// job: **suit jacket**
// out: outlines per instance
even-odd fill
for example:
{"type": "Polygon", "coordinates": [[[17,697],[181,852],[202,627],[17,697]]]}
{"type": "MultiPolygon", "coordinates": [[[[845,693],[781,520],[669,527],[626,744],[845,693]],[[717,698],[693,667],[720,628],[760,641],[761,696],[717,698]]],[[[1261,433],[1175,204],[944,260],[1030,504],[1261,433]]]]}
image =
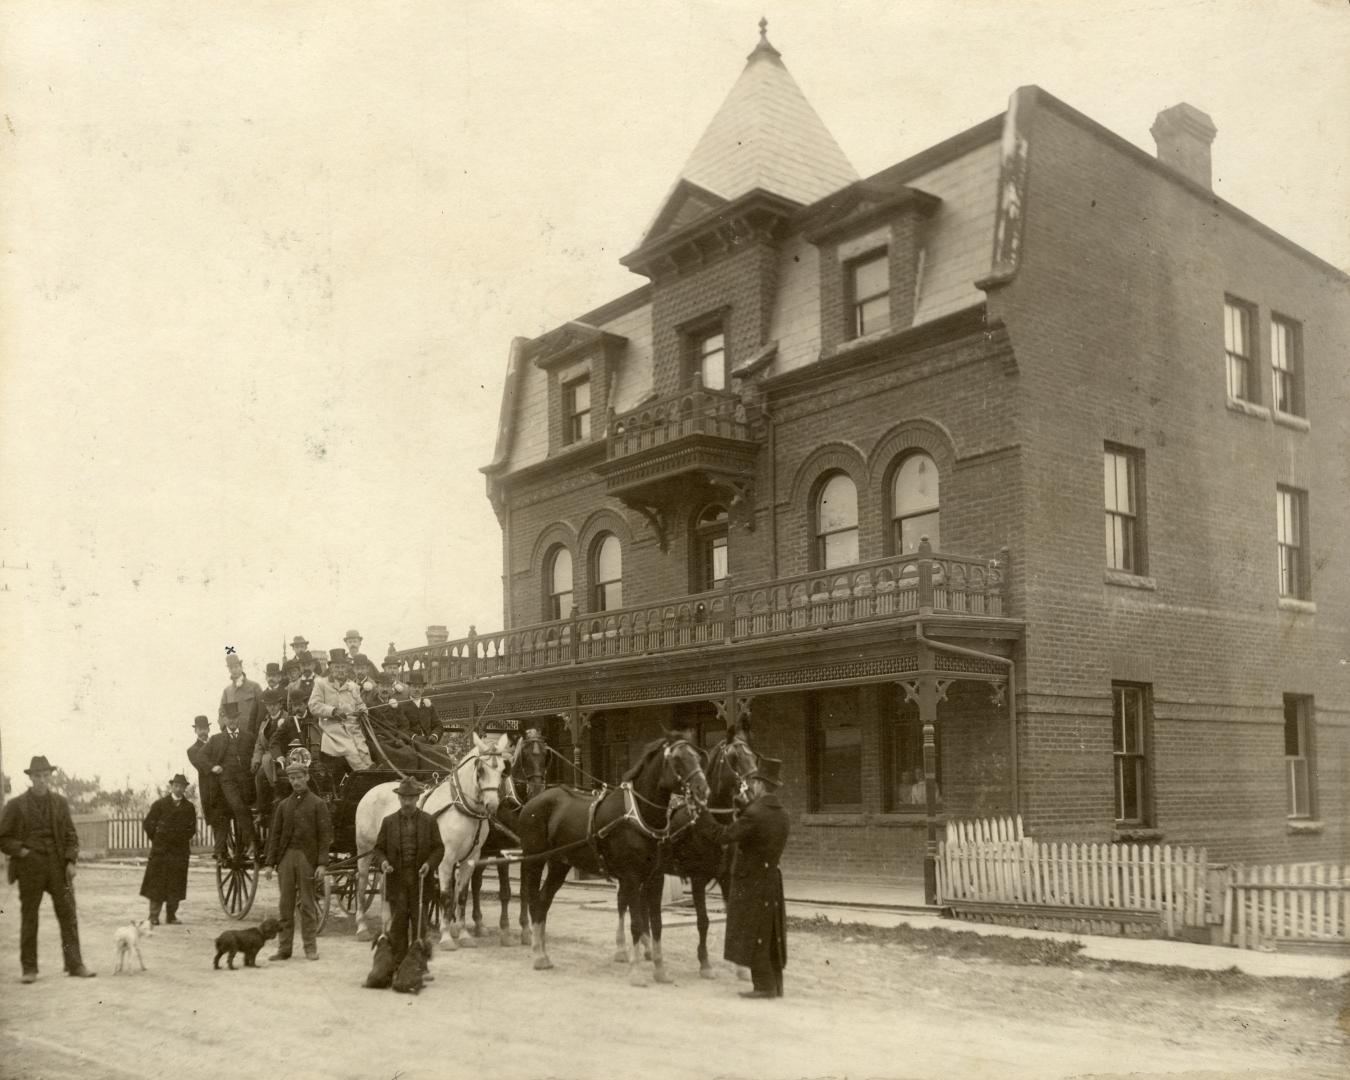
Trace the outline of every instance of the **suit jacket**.
{"type": "Polygon", "coordinates": [[[200,800],[203,817],[210,821],[220,802],[216,776],[211,771],[212,764],[207,755],[209,740],[205,742],[196,741],[185,751],[189,761],[198,772],[198,796],[200,800]]]}
{"type": "MultiPolygon", "coordinates": [[[[0,848],[8,857],[8,882],[16,881],[21,860],[19,854],[27,845],[30,817],[39,797],[30,789],[7,803],[0,819],[0,848]]],[[[55,852],[67,863],[76,863],[79,852],[79,841],[65,798],[49,791],[46,797],[50,802],[50,816],[55,852]]]]}
{"type": "Polygon", "coordinates": [[[298,801],[293,795],[280,800],[273,815],[264,866],[276,867],[281,858],[292,845],[292,840],[298,833],[301,849],[312,867],[321,867],[326,865],[333,838],[331,819],[326,803],[311,791],[298,801]]]}
{"type": "Polygon", "coordinates": [[[743,966],[751,966],[754,952],[772,947],[771,963],[780,969],[786,962],[785,905],[779,861],[789,833],[788,816],[777,795],[769,792],[754,800],[732,824],[720,830],[721,843],[737,845],[731,879],[731,889],[724,940],[724,958],[743,966]]]}
{"type": "Polygon", "coordinates": [[[419,810],[414,814],[417,826],[415,858],[412,865],[404,867],[399,832],[399,811],[389,814],[383,821],[371,855],[377,868],[387,861],[394,867],[392,886],[406,873],[415,877],[418,866],[427,865],[434,871],[444,858],[444,847],[436,820],[429,813],[419,810]]]}
{"type": "Polygon", "coordinates": [[[219,783],[233,783],[243,789],[251,790],[251,767],[252,743],[242,728],[237,739],[231,739],[228,733],[217,733],[207,742],[206,757],[212,767],[219,765],[223,768],[220,774],[215,774],[219,783]]]}
{"type": "Polygon", "coordinates": [[[326,719],[333,718],[335,709],[340,707],[348,714],[355,714],[363,703],[358,686],[355,682],[349,681],[337,687],[328,678],[317,678],[314,682],[309,703],[310,713],[317,717],[326,719]]]}
{"type": "Polygon", "coordinates": [[[240,731],[251,738],[256,733],[263,708],[261,701],[262,690],[259,684],[245,678],[241,686],[235,687],[232,681],[226,685],[222,693],[218,716],[222,724],[225,718],[225,705],[229,702],[237,703],[240,731]]]}

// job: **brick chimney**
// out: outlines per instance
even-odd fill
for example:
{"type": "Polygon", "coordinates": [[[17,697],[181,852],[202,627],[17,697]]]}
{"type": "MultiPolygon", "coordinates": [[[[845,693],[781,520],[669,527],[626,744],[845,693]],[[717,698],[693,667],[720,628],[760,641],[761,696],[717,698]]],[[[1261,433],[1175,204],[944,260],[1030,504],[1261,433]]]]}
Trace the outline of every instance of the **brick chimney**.
{"type": "Polygon", "coordinates": [[[1150,130],[1156,142],[1158,160],[1208,189],[1212,189],[1211,146],[1217,131],[1209,115],[1184,102],[1159,112],[1150,130]]]}
{"type": "Polygon", "coordinates": [[[444,644],[448,641],[449,637],[447,627],[443,625],[431,625],[426,628],[426,637],[428,646],[432,646],[444,644]]]}

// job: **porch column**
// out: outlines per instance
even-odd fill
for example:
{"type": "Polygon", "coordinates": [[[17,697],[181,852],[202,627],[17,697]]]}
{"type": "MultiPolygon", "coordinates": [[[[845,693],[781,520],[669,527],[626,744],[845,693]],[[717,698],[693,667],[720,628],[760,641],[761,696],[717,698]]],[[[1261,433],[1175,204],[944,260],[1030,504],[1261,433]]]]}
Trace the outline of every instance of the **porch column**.
{"type": "Polygon", "coordinates": [[[925,787],[925,832],[924,879],[925,902],[931,904],[937,902],[937,865],[938,843],[936,753],[937,703],[943,699],[950,680],[938,678],[933,672],[935,661],[934,652],[924,643],[919,643],[917,660],[920,673],[912,683],[905,684],[906,695],[917,701],[922,734],[922,750],[925,787]]]}

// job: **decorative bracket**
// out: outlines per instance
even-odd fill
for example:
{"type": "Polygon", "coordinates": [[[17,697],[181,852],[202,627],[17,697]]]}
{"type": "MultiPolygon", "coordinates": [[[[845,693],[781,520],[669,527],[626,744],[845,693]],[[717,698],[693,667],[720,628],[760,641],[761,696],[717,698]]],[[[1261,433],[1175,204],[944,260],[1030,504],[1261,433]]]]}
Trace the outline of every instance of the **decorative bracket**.
{"type": "Polygon", "coordinates": [[[753,480],[748,478],[742,479],[726,477],[718,477],[713,483],[730,491],[731,495],[728,507],[728,515],[731,521],[750,532],[755,530],[756,520],[754,500],[754,487],[753,480]]]}
{"type": "Polygon", "coordinates": [[[939,679],[935,681],[936,689],[936,696],[935,701],[940,702],[947,700],[946,693],[947,689],[951,684],[953,680],[949,679],[939,679]]]}
{"type": "Polygon", "coordinates": [[[991,703],[995,708],[1000,708],[1005,704],[1007,685],[1006,681],[1000,681],[992,685],[991,692],[991,703]]]}
{"type": "Polygon", "coordinates": [[[656,537],[661,551],[666,553],[669,548],[669,523],[668,512],[665,508],[655,505],[650,505],[632,498],[621,498],[625,506],[641,514],[648,523],[656,537]]]}
{"type": "Polygon", "coordinates": [[[904,689],[906,702],[918,703],[918,684],[916,680],[900,680],[899,685],[904,689]]]}

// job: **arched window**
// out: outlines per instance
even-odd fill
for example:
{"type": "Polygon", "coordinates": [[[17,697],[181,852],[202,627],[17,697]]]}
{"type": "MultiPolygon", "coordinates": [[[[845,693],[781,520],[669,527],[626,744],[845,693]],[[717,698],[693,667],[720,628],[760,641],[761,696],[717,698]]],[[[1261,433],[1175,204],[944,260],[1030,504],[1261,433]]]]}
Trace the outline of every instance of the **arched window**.
{"type": "Polygon", "coordinates": [[[933,459],[927,453],[917,452],[905,457],[892,475],[891,506],[893,523],[892,542],[896,554],[905,554],[917,551],[921,538],[927,536],[933,549],[940,550],[939,520],[939,475],[933,459]]]}
{"type": "Polygon", "coordinates": [[[729,574],[728,517],[727,508],[720,504],[711,504],[703,509],[695,520],[692,549],[693,555],[693,592],[708,591],[718,586],[729,574]]]}
{"type": "Polygon", "coordinates": [[[815,509],[815,526],[818,566],[823,569],[849,565],[858,562],[859,552],[857,496],[854,481],[845,473],[836,473],[829,476],[820,487],[815,509]]]}
{"type": "Polygon", "coordinates": [[[608,533],[601,536],[593,546],[592,569],[592,611],[605,611],[622,607],[622,554],[620,541],[614,534],[608,533]]]}
{"type": "Polygon", "coordinates": [[[552,620],[570,617],[573,602],[573,563],[570,551],[561,544],[551,550],[545,561],[547,588],[546,618],[552,620]]]}

